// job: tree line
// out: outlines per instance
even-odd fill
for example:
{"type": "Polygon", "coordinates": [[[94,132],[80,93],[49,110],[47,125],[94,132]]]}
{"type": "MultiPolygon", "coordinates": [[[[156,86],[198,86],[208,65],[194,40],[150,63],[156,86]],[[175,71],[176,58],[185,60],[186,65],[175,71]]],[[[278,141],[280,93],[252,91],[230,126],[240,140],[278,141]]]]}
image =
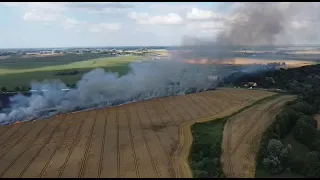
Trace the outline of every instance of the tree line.
{"type": "Polygon", "coordinates": [[[271,126],[263,133],[260,143],[260,149],[257,158],[257,167],[260,167],[272,174],[279,174],[287,170],[305,176],[305,177],[316,178],[320,177],[320,130],[317,129],[317,121],[314,120],[313,116],[319,112],[320,108],[320,64],[291,69],[281,69],[274,71],[263,72],[251,74],[241,73],[231,75],[226,82],[231,84],[240,86],[248,82],[256,82],[261,88],[279,88],[298,95],[298,99],[285,105],[284,109],[277,115],[275,120],[271,126]],[[307,146],[309,151],[304,157],[293,157],[292,152],[293,147],[290,144],[284,145],[282,140],[290,134],[292,133],[294,140],[307,146]]]}

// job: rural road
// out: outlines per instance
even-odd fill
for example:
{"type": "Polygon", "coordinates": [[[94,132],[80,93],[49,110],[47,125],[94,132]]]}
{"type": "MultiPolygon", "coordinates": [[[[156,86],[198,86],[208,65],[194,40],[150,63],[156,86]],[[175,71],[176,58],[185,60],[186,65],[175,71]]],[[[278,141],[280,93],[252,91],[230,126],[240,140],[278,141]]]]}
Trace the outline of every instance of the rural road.
{"type": "Polygon", "coordinates": [[[0,177],[123,177],[191,177],[186,159],[192,140],[190,125],[196,121],[205,121],[228,115],[260,99],[275,94],[271,92],[242,89],[221,88],[221,89],[182,96],[163,98],[128,104],[120,106],[95,110],[60,115],[46,119],[7,126],[0,126],[0,177]]]}

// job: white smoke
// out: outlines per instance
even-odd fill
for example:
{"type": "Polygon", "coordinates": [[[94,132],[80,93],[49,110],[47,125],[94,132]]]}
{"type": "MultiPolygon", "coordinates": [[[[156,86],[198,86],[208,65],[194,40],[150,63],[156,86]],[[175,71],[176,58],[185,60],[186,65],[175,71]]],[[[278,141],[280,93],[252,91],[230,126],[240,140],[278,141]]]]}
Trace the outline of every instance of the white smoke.
{"type": "Polygon", "coordinates": [[[37,92],[33,92],[31,96],[16,95],[10,99],[10,107],[7,113],[0,113],[0,124],[10,124],[19,121],[25,121],[45,116],[49,116],[73,111],[82,109],[95,108],[114,105],[160,97],[176,95],[183,95],[192,91],[196,92],[214,88],[218,80],[213,80],[208,77],[213,75],[209,68],[200,68],[177,61],[167,61],[156,61],[140,63],[134,63],[130,64],[131,71],[124,76],[120,76],[116,73],[106,72],[102,69],[95,69],[84,75],[81,80],[76,83],[76,88],[69,91],[61,91],[61,89],[67,88],[65,84],[57,80],[49,82],[31,84],[33,90],[37,90],[37,92]]]}

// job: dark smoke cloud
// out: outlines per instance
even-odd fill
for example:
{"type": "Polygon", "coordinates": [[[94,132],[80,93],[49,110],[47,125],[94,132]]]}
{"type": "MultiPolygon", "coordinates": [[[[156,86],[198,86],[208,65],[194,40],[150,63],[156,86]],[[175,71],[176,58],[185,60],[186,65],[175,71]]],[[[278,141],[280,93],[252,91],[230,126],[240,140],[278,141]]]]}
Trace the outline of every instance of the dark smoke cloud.
{"type": "Polygon", "coordinates": [[[299,2],[237,2],[235,3],[223,4],[224,10],[227,14],[223,21],[224,27],[220,32],[218,32],[215,39],[203,39],[192,37],[183,37],[182,45],[189,48],[190,52],[187,56],[191,56],[201,58],[212,58],[218,61],[227,58],[234,57],[232,50],[240,46],[253,45],[266,45],[270,46],[280,44],[293,44],[310,42],[311,43],[318,42],[320,38],[319,32],[320,28],[320,3],[316,2],[309,2],[305,3],[299,2]]]}
{"type": "Polygon", "coordinates": [[[231,22],[226,22],[227,30],[220,32],[217,37],[217,43],[225,46],[242,45],[273,44],[275,41],[276,35],[282,32],[284,26],[283,22],[285,18],[280,9],[278,3],[266,2],[253,2],[249,3],[244,3],[235,8],[235,13],[233,14],[234,18],[231,22]]]}

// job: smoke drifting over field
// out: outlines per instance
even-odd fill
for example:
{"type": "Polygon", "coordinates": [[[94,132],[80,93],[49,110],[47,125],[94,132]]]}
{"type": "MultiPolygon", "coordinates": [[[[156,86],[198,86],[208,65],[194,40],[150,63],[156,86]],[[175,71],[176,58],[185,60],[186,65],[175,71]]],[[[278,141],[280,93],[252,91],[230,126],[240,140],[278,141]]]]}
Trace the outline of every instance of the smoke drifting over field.
{"type": "Polygon", "coordinates": [[[189,65],[174,61],[159,61],[157,62],[136,63],[130,64],[132,71],[126,75],[120,77],[115,73],[107,73],[102,69],[96,69],[84,75],[78,83],[76,88],[69,91],[60,91],[67,86],[57,81],[49,83],[36,83],[32,84],[32,89],[37,90],[48,90],[40,93],[35,92],[29,97],[19,95],[12,97],[9,112],[0,114],[0,124],[6,124],[18,121],[40,117],[46,115],[51,115],[68,112],[80,109],[117,105],[129,102],[138,101],[159,97],[175,95],[182,95],[191,91],[201,91],[216,87],[216,81],[207,77],[212,73],[209,69],[200,71],[196,68],[189,67],[189,65]]]}
{"type": "MultiPolygon", "coordinates": [[[[235,57],[231,50],[240,45],[254,45],[258,44],[273,45],[277,40],[278,36],[286,33],[292,23],[292,19],[299,16],[297,13],[301,11],[304,17],[310,17],[306,10],[306,6],[302,6],[298,4],[292,4],[259,2],[261,3],[239,3],[228,18],[224,19],[225,29],[218,34],[216,39],[208,40],[191,40],[191,43],[183,43],[182,47],[186,47],[190,51],[184,54],[180,54],[172,60],[144,63],[134,63],[130,65],[132,71],[126,75],[120,77],[114,73],[107,73],[100,69],[96,69],[84,75],[78,83],[76,88],[69,91],[60,91],[67,86],[58,81],[47,83],[36,83],[32,84],[32,89],[39,90],[49,90],[41,93],[34,93],[29,97],[19,95],[12,97],[10,107],[8,112],[0,114],[0,124],[8,124],[18,121],[77,110],[97,107],[108,106],[166,96],[181,95],[193,91],[201,91],[213,88],[217,85],[217,80],[208,77],[216,74],[208,68],[199,69],[194,66],[175,61],[181,59],[201,59],[205,58],[218,61],[229,60],[235,57]]],[[[229,73],[227,69],[224,75],[229,73]]],[[[314,31],[305,31],[310,32],[308,36],[314,31]]]]}

